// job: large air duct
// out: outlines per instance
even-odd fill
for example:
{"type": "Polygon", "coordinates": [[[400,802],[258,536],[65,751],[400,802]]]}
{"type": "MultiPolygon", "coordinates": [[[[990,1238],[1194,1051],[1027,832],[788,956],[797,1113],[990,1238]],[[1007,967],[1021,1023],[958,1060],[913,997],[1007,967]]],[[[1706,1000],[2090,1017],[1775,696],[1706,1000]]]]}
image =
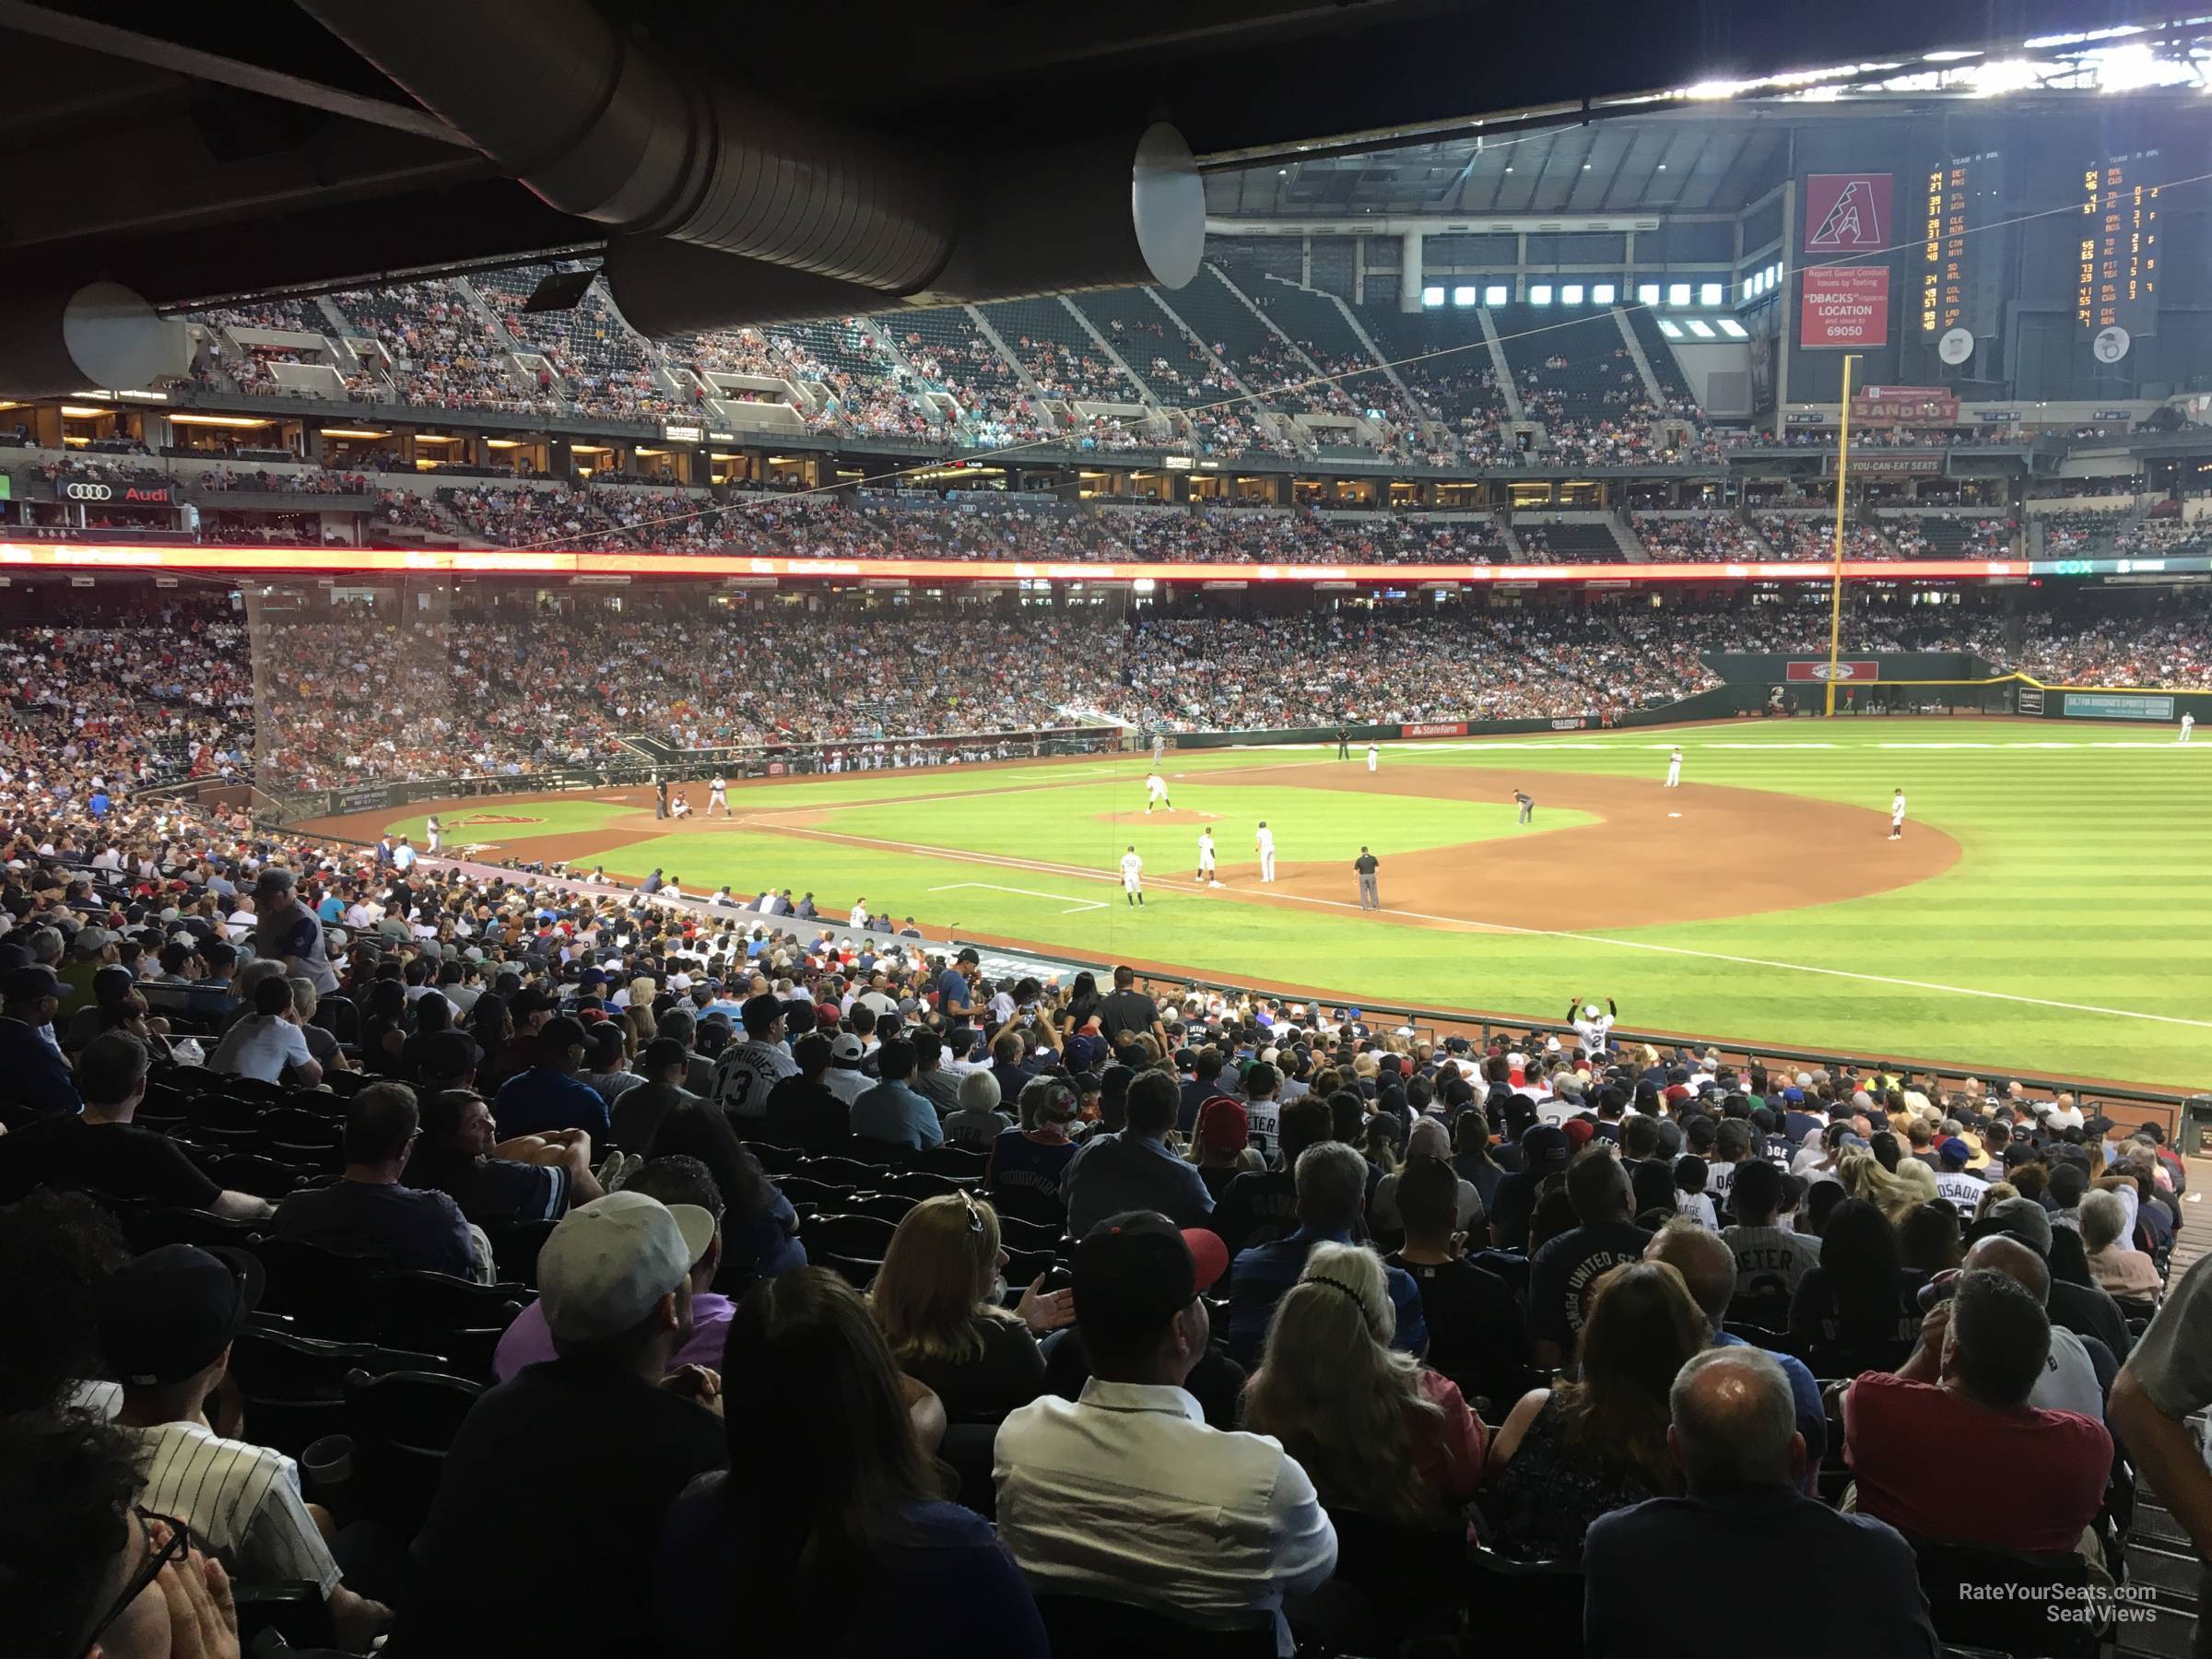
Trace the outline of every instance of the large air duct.
{"type": "Polygon", "coordinates": [[[193,347],[184,324],[158,315],[149,303],[135,291],[115,283],[97,282],[76,288],[0,297],[0,389],[15,398],[48,395],[85,389],[141,391],[190,371],[193,347]]]}
{"type": "Polygon", "coordinates": [[[1051,149],[994,168],[982,183],[932,146],[780,109],[722,78],[706,76],[629,39],[583,0],[300,0],[302,7],[553,207],[606,227],[619,238],[608,275],[627,316],[645,332],[873,309],[912,299],[978,300],[1064,288],[1148,281],[1180,287],[1195,274],[1203,239],[1204,193],[1187,147],[1172,128],[1157,124],[1127,139],[1051,149]],[[682,244],[655,256],[654,241],[682,244]]]}

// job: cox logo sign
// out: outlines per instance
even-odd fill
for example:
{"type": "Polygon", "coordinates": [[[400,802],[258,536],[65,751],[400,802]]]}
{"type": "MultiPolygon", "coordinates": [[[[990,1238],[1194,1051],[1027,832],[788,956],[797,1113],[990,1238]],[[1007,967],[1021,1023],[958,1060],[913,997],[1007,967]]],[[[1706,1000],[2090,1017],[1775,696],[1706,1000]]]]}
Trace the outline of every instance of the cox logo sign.
{"type": "Polygon", "coordinates": [[[1826,664],[1815,664],[1812,669],[1813,677],[1823,681],[1830,679],[1845,680],[1854,677],[1856,671],[1853,664],[1841,663],[1832,665],[1826,664]]]}
{"type": "Polygon", "coordinates": [[[111,487],[102,483],[71,482],[64,486],[64,498],[74,500],[100,501],[112,500],[113,492],[111,487]]]}

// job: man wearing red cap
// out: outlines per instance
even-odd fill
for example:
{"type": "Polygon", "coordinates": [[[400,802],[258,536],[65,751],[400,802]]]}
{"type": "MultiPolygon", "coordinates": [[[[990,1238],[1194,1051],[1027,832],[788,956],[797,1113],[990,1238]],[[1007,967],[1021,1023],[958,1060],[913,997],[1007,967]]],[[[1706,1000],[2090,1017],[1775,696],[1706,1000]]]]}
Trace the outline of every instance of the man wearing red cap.
{"type": "Polygon", "coordinates": [[[1077,1322],[1093,1373],[1075,1402],[1045,1396],[1010,1414],[997,1434],[994,1462],[999,1534],[1037,1594],[1084,1595],[1135,1605],[1185,1624],[1218,1631],[1274,1627],[1279,1654],[1295,1651],[1281,1608],[1284,1596],[1312,1592],[1335,1571],[1337,1539],[1306,1472],[1270,1438],[1211,1429],[1184,1383],[1210,1343],[1210,1324],[1201,1293],[1227,1268],[1226,1250],[1211,1232],[1181,1230],[1158,1213],[1132,1212],[1105,1218],[1077,1245],[1072,1277],[1077,1322]]]}

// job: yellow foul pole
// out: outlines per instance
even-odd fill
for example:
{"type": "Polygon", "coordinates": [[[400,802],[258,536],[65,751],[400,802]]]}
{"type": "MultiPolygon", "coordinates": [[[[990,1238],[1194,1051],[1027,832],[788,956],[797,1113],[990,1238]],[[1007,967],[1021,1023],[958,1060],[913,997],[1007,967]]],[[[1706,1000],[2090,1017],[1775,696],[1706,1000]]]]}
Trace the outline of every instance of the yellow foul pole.
{"type": "Polygon", "coordinates": [[[1834,515],[1833,563],[1831,576],[1831,634],[1824,713],[1831,718],[1835,709],[1837,681],[1840,660],[1841,615],[1845,543],[1845,490],[1850,436],[1850,411],[1852,393],[1852,370],[1856,354],[1847,354],[1842,358],[1840,423],[1834,515]]]}

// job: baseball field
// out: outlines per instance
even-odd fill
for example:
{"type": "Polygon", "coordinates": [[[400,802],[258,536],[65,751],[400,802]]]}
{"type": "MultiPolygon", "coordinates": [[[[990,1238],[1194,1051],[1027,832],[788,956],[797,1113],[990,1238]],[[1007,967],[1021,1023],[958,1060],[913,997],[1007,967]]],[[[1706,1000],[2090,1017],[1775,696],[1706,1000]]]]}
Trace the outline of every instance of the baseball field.
{"type": "MultiPolygon", "coordinates": [[[[632,877],[661,868],[690,894],[792,888],[840,920],[856,900],[940,935],[1039,947],[1076,961],[1127,961],[1339,1000],[1557,1018],[1573,999],[1613,997],[1626,1025],[1732,1041],[2184,1088],[2212,1087],[2212,743],[2177,746],[2171,729],[1944,718],[1732,723],[1660,730],[1386,745],[1375,771],[1328,747],[1170,752],[1162,765],[1173,809],[1146,813],[1145,755],[734,783],[731,818],[656,821],[645,790],[455,802],[441,807],[448,850],[477,844],[492,857],[553,857],[632,877]],[[1352,863],[1365,845],[1380,859],[1381,912],[1361,911],[1352,863]],[[1277,881],[1261,884],[1253,840],[1263,818],[1277,837],[1277,881]],[[1143,858],[1144,907],[1125,901],[1119,865],[1130,846],[1143,858]],[[1195,881],[1200,830],[1216,838],[1220,888],[1195,881]],[[1892,791],[1907,801],[1902,837],[1889,837],[1892,791]],[[1680,745],[1682,784],[1665,787],[1667,752],[1680,745]],[[1513,791],[1535,797],[1531,822],[1518,823],[1513,791]]],[[[420,813],[325,821],[333,830],[424,832],[420,813]]],[[[695,810],[707,806],[704,779],[688,788],[695,810]]]]}

